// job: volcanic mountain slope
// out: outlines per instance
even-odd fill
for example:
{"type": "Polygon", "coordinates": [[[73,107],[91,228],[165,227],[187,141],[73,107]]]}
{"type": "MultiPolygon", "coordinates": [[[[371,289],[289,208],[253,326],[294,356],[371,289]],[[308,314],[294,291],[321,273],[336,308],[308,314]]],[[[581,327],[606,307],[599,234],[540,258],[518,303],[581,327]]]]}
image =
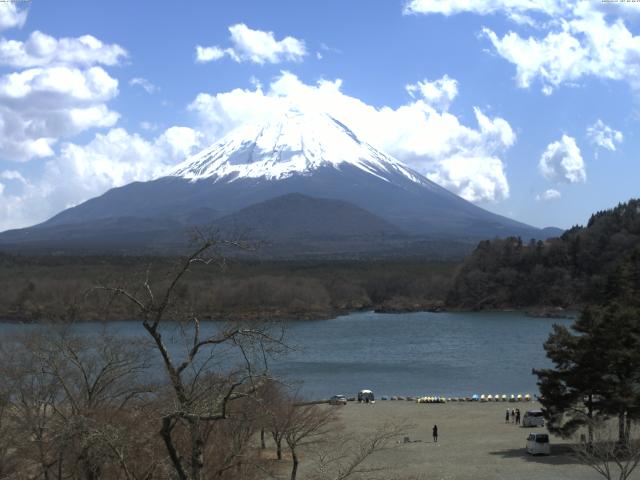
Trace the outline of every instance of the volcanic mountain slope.
{"type": "Polygon", "coordinates": [[[63,243],[66,230],[73,233],[73,238],[81,242],[84,231],[87,249],[106,227],[111,241],[126,249],[127,238],[137,239],[131,245],[142,249],[145,244],[164,245],[179,243],[180,227],[211,224],[217,221],[229,226],[229,217],[238,212],[243,227],[256,227],[264,233],[270,232],[281,238],[288,233],[297,237],[304,228],[295,224],[303,221],[299,215],[291,215],[291,209],[302,211],[296,203],[305,202],[309,206],[309,197],[340,202],[322,203],[322,208],[309,208],[303,222],[315,236],[341,233],[368,236],[373,245],[377,236],[390,234],[467,241],[509,235],[543,238],[549,233],[481,209],[430,181],[392,157],[381,152],[359,138],[344,124],[327,114],[289,110],[275,119],[241,126],[210,147],[187,159],[163,177],[147,182],[137,182],[110,190],[104,194],[60,213],[44,223],[25,229],[10,231],[0,235],[0,244],[45,245],[55,239],[63,243]],[[283,196],[281,201],[255,206],[265,214],[252,217],[261,221],[252,226],[241,209],[283,196]],[[372,233],[370,229],[373,224],[386,226],[372,233]],[[265,221],[279,227],[265,230],[265,221]]]}
{"type": "Polygon", "coordinates": [[[315,198],[296,193],[292,193],[254,204],[214,221],[214,225],[224,232],[245,231],[258,238],[267,240],[294,239],[303,239],[307,238],[324,239],[359,236],[402,235],[403,233],[399,228],[375,215],[350,203],[339,200],[315,198]]]}

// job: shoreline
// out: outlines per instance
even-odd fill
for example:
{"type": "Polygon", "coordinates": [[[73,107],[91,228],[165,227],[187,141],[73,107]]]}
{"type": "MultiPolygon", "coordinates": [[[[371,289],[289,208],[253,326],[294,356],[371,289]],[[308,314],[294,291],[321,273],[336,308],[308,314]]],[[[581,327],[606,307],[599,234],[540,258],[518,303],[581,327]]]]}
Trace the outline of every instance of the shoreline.
{"type": "MultiPolygon", "coordinates": [[[[480,310],[451,308],[443,305],[432,305],[430,306],[402,308],[378,306],[350,309],[341,309],[330,312],[283,312],[279,311],[263,312],[246,312],[239,314],[221,313],[217,315],[204,315],[200,317],[201,321],[214,322],[259,322],[282,321],[288,322],[333,320],[339,317],[359,313],[373,313],[383,315],[418,313],[518,313],[530,318],[565,319],[575,319],[580,313],[580,308],[576,306],[568,309],[531,307],[492,309],[480,310]]],[[[7,324],[41,324],[48,323],[55,324],[103,322],[107,323],[118,322],[137,322],[142,320],[137,318],[118,318],[100,319],[92,318],[84,320],[63,320],[59,319],[47,322],[39,318],[29,318],[25,316],[14,315],[5,317],[0,316],[0,323],[7,324]]]]}

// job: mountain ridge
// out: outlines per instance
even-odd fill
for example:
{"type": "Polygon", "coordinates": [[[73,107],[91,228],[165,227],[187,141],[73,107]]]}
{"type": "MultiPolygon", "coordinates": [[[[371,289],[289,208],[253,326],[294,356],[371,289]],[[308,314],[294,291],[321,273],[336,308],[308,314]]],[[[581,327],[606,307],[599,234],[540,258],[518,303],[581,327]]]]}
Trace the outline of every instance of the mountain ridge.
{"type": "Polygon", "coordinates": [[[279,239],[286,238],[295,239],[308,237],[319,238],[328,238],[371,235],[404,235],[402,231],[390,223],[365,210],[340,200],[315,198],[298,193],[290,193],[251,205],[231,214],[213,221],[213,225],[223,231],[248,230],[248,235],[269,239],[279,239]]]}
{"type": "MultiPolygon", "coordinates": [[[[95,240],[96,233],[89,230],[118,225],[118,219],[140,219],[139,224],[122,220],[119,244],[124,246],[128,235],[134,234],[138,240],[148,238],[149,245],[180,244],[176,231],[196,225],[212,224],[241,210],[288,194],[298,194],[309,198],[340,201],[348,204],[355,224],[370,214],[410,237],[468,243],[481,239],[516,235],[525,238],[545,238],[549,232],[490,212],[459,197],[367,143],[340,121],[328,115],[293,110],[265,123],[258,122],[239,127],[208,148],[184,160],[165,175],[147,182],[136,182],[112,189],[75,207],[70,208],[35,226],[0,234],[0,244],[28,242],[37,237],[42,245],[47,244],[47,234],[54,231],[61,242],[65,228],[79,238],[84,224],[88,245],[95,240]],[[139,231],[145,225],[146,232],[139,231]]],[[[318,218],[310,220],[335,233],[338,223],[348,230],[346,218],[332,220],[326,211],[317,210],[318,218]]],[[[378,235],[371,235],[363,221],[360,237],[370,236],[370,246],[363,244],[365,250],[379,251],[378,235]]],[[[280,230],[295,232],[294,220],[283,213],[283,219],[293,223],[280,230]]],[[[315,231],[316,239],[323,238],[322,232],[315,231]]]]}

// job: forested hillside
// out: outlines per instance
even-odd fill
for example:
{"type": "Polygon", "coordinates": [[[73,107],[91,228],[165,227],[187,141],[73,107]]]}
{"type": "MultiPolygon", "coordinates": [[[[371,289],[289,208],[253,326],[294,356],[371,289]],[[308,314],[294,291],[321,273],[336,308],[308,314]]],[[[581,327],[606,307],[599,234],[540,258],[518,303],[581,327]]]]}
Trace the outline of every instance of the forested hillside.
{"type": "MultiPolygon", "coordinates": [[[[202,318],[233,319],[290,319],[323,318],[358,310],[402,311],[441,308],[453,279],[458,263],[399,260],[395,261],[341,261],[255,262],[227,260],[225,269],[213,264],[194,269],[177,293],[202,318]]],[[[0,254],[0,318],[27,321],[62,320],[136,319],[136,313],[127,302],[112,302],[104,305],[91,291],[96,286],[125,285],[133,289],[143,284],[148,271],[150,280],[161,286],[166,283],[167,275],[175,270],[179,259],[164,257],[82,256],[16,256],[0,254]]]]}
{"type": "Polygon", "coordinates": [[[471,255],[467,258],[456,279],[448,298],[448,305],[459,308],[474,309],[541,307],[579,308],[587,302],[602,302],[612,296],[626,295],[631,300],[640,289],[640,200],[633,199],[612,209],[598,212],[591,216],[587,225],[573,227],[560,237],[544,241],[532,241],[525,244],[518,238],[499,239],[482,241],[471,255]]]}

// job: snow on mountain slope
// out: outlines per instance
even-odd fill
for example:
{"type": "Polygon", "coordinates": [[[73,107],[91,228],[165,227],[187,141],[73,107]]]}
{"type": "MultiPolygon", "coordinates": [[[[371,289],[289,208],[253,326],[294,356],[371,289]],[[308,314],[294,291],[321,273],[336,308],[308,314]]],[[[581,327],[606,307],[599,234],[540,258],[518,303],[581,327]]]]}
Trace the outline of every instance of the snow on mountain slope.
{"type": "Polygon", "coordinates": [[[205,150],[187,159],[164,175],[149,182],[136,182],[116,188],[60,213],[38,226],[0,233],[0,245],[30,245],[34,248],[68,248],[72,245],[90,248],[140,249],[145,246],[178,245],[186,229],[196,225],[227,227],[233,225],[253,230],[273,239],[305,237],[309,243],[286,247],[303,251],[308,247],[337,251],[356,247],[327,242],[327,238],[362,238],[367,240],[357,244],[358,251],[378,252],[389,251],[396,255],[421,251],[414,242],[448,239],[465,243],[497,236],[518,235],[524,238],[546,238],[539,229],[490,212],[459,197],[360,139],[346,126],[329,114],[292,109],[271,118],[239,127],[205,150]]]}
{"type": "Polygon", "coordinates": [[[167,174],[194,181],[207,178],[216,181],[232,182],[244,178],[262,178],[268,180],[281,180],[294,175],[308,175],[319,168],[329,166],[339,169],[343,165],[348,164],[386,181],[398,174],[415,183],[424,184],[428,182],[425,178],[413,171],[397,160],[379,151],[359,138],[346,126],[328,114],[322,113],[307,113],[291,109],[273,121],[249,124],[239,127],[205,150],[187,159],[167,174]]]}

